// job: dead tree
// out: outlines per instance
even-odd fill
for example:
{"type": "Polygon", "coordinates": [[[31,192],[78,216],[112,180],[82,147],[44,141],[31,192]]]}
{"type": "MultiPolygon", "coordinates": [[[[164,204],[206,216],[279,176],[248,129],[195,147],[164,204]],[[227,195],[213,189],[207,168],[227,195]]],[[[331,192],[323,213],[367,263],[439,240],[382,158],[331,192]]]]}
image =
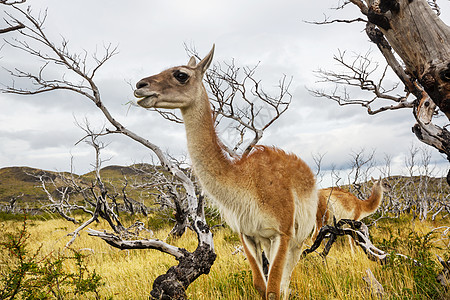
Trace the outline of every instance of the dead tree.
{"type": "MultiPolygon", "coordinates": [[[[383,265],[387,263],[389,258],[394,257],[400,257],[409,261],[416,266],[423,266],[420,262],[408,256],[398,253],[389,253],[379,249],[371,243],[368,228],[363,222],[345,219],[341,219],[337,224],[335,219],[334,221],[334,225],[326,225],[321,228],[317,237],[313,245],[309,249],[305,249],[302,254],[303,259],[308,254],[313,252],[318,249],[324,239],[329,239],[325,246],[323,251],[319,255],[325,260],[332,246],[339,236],[347,235],[353,238],[357,245],[361,247],[361,248],[370,260],[378,262],[383,265]]],[[[438,256],[436,257],[443,267],[443,269],[436,277],[437,282],[438,282],[445,287],[448,287],[450,278],[450,261],[445,261],[438,256]]],[[[444,229],[442,235],[448,234],[450,227],[446,226],[433,229],[430,233],[444,229]]],[[[382,287],[377,283],[378,288],[372,291],[381,296],[382,287]]],[[[362,279],[366,281],[371,281],[370,279],[373,275],[362,279]]]]}
{"type": "MultiPolygon", "coordinates": [[[[346,219],[342,219],[337,222],[334,219],[334,225],[326,225],[321,228],[311,248],[303,250],[302,257],[303,257],[317,249],[325,238],[329,239],[320,255],[324,258],[327,256],[332,246],[339,236],[347,235],[352,237],[358,246],[360,246],[370,260],[386,264],[387,259],[392,255],[410,259],[410,258],[402,254],[397,253],[393,254],[382,251],[372,244],[369,235],[368,227],[363,223],[364,222],[346,219]],[[344,225],[350,226],[345,228],[344,225]]],[[[420,265],[418,261],[412,259],[413,263],[420,265]]]]}
{"type": "MultiPolygon", "coordinates": [[[[88,189],[93,195],[93,200],[89,200],[93,208],[92,216],[72,233],[71,243],[80,231],[99,218],[105,219],[113,230],[113,233],[89,230],[90,235],[100,237],[111,245],[120,249],[157,249],[174,256],[179,261],[178,265],[170,268],[168,272],[155,280],[151,296],[158,299],[186,299],[185,289],[200,275],[208,273],[216,257],[213,244],[212,234],[205,220],[204,207],[204,198],[200,196],[193,180],[153,143],[129,130],[112,116],[103,103],[100,91],[94,80],[98,70],[118,52],[115,46],[105,45],[103,55],[99,56],[95,53],[92,61],[87,53],[70,53],[69,42],[63,38],[61,42],[57,43],[49,39],[44,30],[44,23],[47,11],[42,12],[37,18],[32,14],[31,7],[25,10],[15,5],[8,6],[16,12],[10,15],[11,22],[22,23],[25,27],[18,30],[19,38],[6,40],[6,44],[16,50],[25,52],[32,58],[36,58],[43,63],[38,72],[16,69],[8,71],[12,79],[11,85],[1,89],[2,92],[23,95],[34,95],[59,90],[74,92],[90,100],[102,113],[112,128],[107,128],[105,133],[97,134],[86,134],[88,139],[96,150],[96,186],[88,189]],[[98,155],[101,145],[97,139],[101,135],[114,133],[123,134],[146,147],[156,155],[163,171],[171,174],[181,186],[184,193],[182,197],[176,197],[177,215],[182,216],[185,224],[197,234],[198,248],[192,252],[177,248],[156,239],[142,239],[130,233],[130,228],[126,228],[121,222],[114,208],[108,201],[110,194],[102,180],[99,171],[100,159],[98,155]],[[17,83],[23,80],[33,83],[33,89],[20,87],[17,83]],[[68,72],[79,81],[68,81],[65,76],[68,72]],[[50,68],[53,74],[60,74],[59,78],[47,78],[50,68]]],[[[287,90],[288,84],[283,83],[280,87],[283,91],[282,97],[272,97],[260,89],[260,82],[253,79],[254,67],[244,75],[245,80],[255,86],[253,90],[270,107],[275,108],[276,112],[262,123],[262,127],[252,118],[244,120],[244,114],[234,119],[235,113],[224,116],[228,120],[238,121],[241,125],[258,133],[244,149],[249,149],[261,138],[263,130],[269,126],[286,110],[291,98],[283,99],[290,95],[287,90]],[[277,100],[283,108],[278,108],[277,100]]],[[[257,113],[258,107],[247,108],[243,107],[233,110],[241,112],[251,111],[253,118],[265,119],[257,113]]],[[[176,116],[160,111],[163,116],[176,120],[176,116]]],[[[238,82],[230,82],[230,87],[238,82]]],[[[255,105],[247,101],[248,106],[255,105]]],[[[215,85],[220,89],[220,84],[215,85]]]]}
{"type": "MultiPolygon", "coordinates": [[[[130,182],[131,188],[140,190],[141,194],[146,193],[146,195],[155,199],[153,203],[159,206],[159,211],[163,214],[165,214],[165,219],[175,224],[169,234],[174,237],[181,237],[189,226],[189,221],[186,214],[183,212],[181,204],[185,201],[186,194],[182,187],[182,183],[174,176],[172,174],[161,169],[161,166],[153,164],[139,164],[133,166],[133,170],[143,179],[130,182]]],[[[197,195],[198,186],[189,169],[187,170],[182,168],[182,164],[187,164],[174,158],[170,160],[181,170],[186,173],[186,176],[191,180],[195,187],[197,195]]],[[[124,201],[129,202],[128,197],[125,197],[125,190],[124,193],[124,201]]],[[[127,205],[132,205],[131,203],[127,205]]]]}
{"type": "MultiPolygon", "coordinates": [[[[70,185],[65,185],[63,186],[57,185],[54,179],[46,174],[38,174],[40,175],[35,175],[41,183],[42,190],[47,194],[48,202],[43,204],[41,207],[42,210],[47,211],[51,213],[56,213],[68,221],[72,222],[76,224],[80,223],[75,218],[71,216],[72,212],[78,210],[82,210],[92,215],[94,213],[88,209],[85,205],[78,205],[74,203],[71,203],[71,195],[73,192],[70,185]],[[49,189],[49,184],[53,187],[57,194],[55,197],[49,189]]],[[[61,181],[65,181],[68,179],[64,176],[59,173],[61,181]]],[[[74,175],[71,174],[72,179],[71,182],[75,182],[73,179],[74,175]]]]}
{"type": "Polygon", "coordinates": [[[263,89],[260,81],[255,78],[258,65],[251,67],[242,67],[236,66],[234,60],[230,62],[218,63],[214,64],[206,74],[206,85],[208,89],[213,112],[213,117],[216,127],[220,127],[223,123],[227,123],[221,131],[234,129],[235,137],[234,141],[230,141],[229,145],[223,145],[231,156],[248,154],[263,136],[263,132],[279,118],[289,107],[292,98],[289,89],[292,80],[284,76],[279,80],[275,97],[268,93],[263,89]],[[222,122],[227,119],[231,122],[222,122]]]}
{"type": "MultiPolygon", "coordinates": [[[[174,175],[182,184],[186,194],[186,200],[179,205],[189,221],[190,227],[198,236],[198,249],[193,252],[183,252],[183,257],[192,259],[201,254],[204,259],[205,265],[194,269],[197,277],[203,274],[207,274],[215,258],[212,235],[202,214],[197,213],[204,208],[199,208],[194,185],[191,180],[166,157],[159,147],[142,137],[129,130],[114,118],[103,104],[100,91],[94,80],[97,71],[111,58],[116,54],[117,49],[111,45],[105,46],[103,56],[94,55],[92,65],[85,54],[70,53],[67,40],[63,39],[59,46],[48,38],[43,28],[46,12],[42,13],[38,18],[34,17],[30,8],[24,10],[14,4],[9,7],[14,9],[17,17],[9,16],[13,21],[23,23],[25,27],[18,30],[21,39],[6,40],[7,45],[29,54],[32,57],[37,57],[44,62],[39,72],[34,73],[16,69],[9,71],[12,78],[25,79],[34,83],[34,90],[20,88],[13,85],[2,89],[2,92],[24,95],[33,95],[58,90],[63,90],[75,92],[91,100],[103,114],[113,128],[107,129],[107,133],[120,133],[143,145],[155,153],[164,169],[174,175]],[[63,66],[64,70],[57,70],[61,78],[46,79],[47,69],[52,67],[57,68],[63,66]],[[67,70],[79,78],[79,82],[71,82],[65,79],[65,74],[67,70]],[[31,41],[37,41],[44,48],[33,48],[31,41]]],[[[122,225],[113,210],[105,205],[107,192],[99,180],[100,192],[96,199],[94,215],[74,232],[74,236],[100,215],[103,207],[108,213],[101,217],[106,217],[108,222],[115,232],[126,232],[126,228],[122,225]]],[[[173,296],[170,291],[162,287],[162,283],[154,286],[154,290],[158,290],[159,295],[173,296]]],[[[184,272],[180,265],[174,269],[180,270],[178,279],[181,281],[184,272]]],[[[120,236],[116,234],[117,238],[126,242],[128,235],[120,236]]],[[[108,239],[108,233],[96,235],[108,239]]]]}
{"type": "Polygon", "coordinates": [[[427,220],[429,214],[432,214],[433,221],[440,212],[445,212],[448,205],[449,186],[444,183],[445,179],[438,176],[430,161],[431,157],[430,149],[412,146],[410,149],[409,155],[405,160],[406,172],[409,176],[402,179],[398,190],[399,198],[403,207],[401,210],[413,214],[413,219],[417,218],[422,221],[427,220]]]}
{"type": "Polygon", "coordinates": [[[374,167],[375,163],[374,159],[375,149],[368,153],[364,149],[360,149],[359,151],[354,151],[350,154],[351,158],[350,163],[351,168],[348,174],[348,182],[350,186],[350,192],[351,192],[361,199],[367,199],[370,194],[370,189],[364,184],[370,180],[371,176],[370,174],[374,167]]]}
{"type": "MultiPolygon", "coordinates": [[[[95,156],[92,166],[95,179],[89,180],[73,173],[73,162],[71,162],[71,172],[47,172],[29,175],[38,179],[40,183],[40,188],[47,194],[47,200],[42,202],[41,209],[53,213],[57,213],[65,219],[76,224],[80,223],[73,215],[74,211],[79,211],[83,212],[90,217],[89,221],[83,225],[83,228],[100,218],[106,220],[114,231],[119,234],[126,228],[121,224],[119,214],[125,211],[133,214],[135,211],[129,208],[131,206],[135,209],[145,213],[147,209],[144,204],[135,201],[128,197],[126,190],[128,185],[126,181],[121,188],[122,195],[115,190],[117,190],[113,182],[105,182],[101,175],[101,165],[108,160],[101,159],[101,152],[107,145],[103,143],[100,139],[105,132],[95,133],[87,123],[85,129],[86,136],[81,139],[93,147],[95,156]],[[123,198],[123,203],[119,203],[119,198],[123,198]]],[[[77,233],[72,235],[76,237],[77,233]]]]}
{"type": "MultiPolygon", "coordinates": [[[[365,24],[366,33],[371,41],[376,44],[386,60],[388,67],[392,69],[404,87],[405,93],[399,95],[397,91],[397,85],[386,87],[384,81],[387,69],[384,69],[378,79],[374,78],[374,73],[377,67],[368,55],[360,55],[349,61],[345,52],[340,52],[335,58],[344,68],[344,72],[319,70],[318,75],[322,81],[336,83],[336,87],[333,91],[316,90],[310,90],[313,95],[330,99],[341,105],[357,104],[366,108],[369,115],[391,110],[410,108],[417,122],[411,129],[420,141],[435,148],[440,152],[445,154],[450,162],[450,134],[446,127],[433,124],[432,119],[441,111],[450,120],[450,29],[438,16],[440,11],[436,1],[416,0],[343,0],[337,9],[342,9],[348,5],[356,5],[363,16],[352,20],[327,20],[313,23],[321,24],[361,22],[365,24]],[[358,99],[353,97],[346,87],[354,87],[370,93],[366,98],[358,99]],[[377,104],[379,99],[390,101],[389,105],[377,104]]],[[[450,171],[447,178],[450,185],[450,171]]]]}
{"type": "MultiPolygon", "coordinates": [[[[16,195],[11,197],[11,198],[5,206],[4,210],[8,213],[15,213],[20,211],[20,207],[18,207],[17,202],[17,200],[23,197],[24,195],[22,192],[20,195],[16,195]]],[[[2,207],[1,209],[0,207],[0,211],[3,211],[2,207]]]]}

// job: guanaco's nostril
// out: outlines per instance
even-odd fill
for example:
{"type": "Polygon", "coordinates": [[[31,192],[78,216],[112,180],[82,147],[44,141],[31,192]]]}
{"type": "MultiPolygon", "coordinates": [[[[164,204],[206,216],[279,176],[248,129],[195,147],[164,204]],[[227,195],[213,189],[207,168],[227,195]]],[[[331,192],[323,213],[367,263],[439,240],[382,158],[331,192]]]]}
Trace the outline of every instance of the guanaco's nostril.
{"type": "Polygon", "coordinates": [[[136,85],[136,88],[139,89],[147,86],[148,84],[148,83],[143,81],[139,81],[136,85]]]}

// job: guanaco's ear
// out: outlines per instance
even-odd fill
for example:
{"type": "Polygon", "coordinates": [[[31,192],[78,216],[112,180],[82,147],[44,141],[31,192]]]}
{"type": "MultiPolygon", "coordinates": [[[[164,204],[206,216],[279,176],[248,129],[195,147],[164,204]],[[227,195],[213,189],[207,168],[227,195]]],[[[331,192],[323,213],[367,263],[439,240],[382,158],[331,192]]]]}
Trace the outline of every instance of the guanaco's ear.
{"type": "Polygon", "coordinates": [[[213,46],[209,53],[197,64],[197,68],[200,68],[202,75],[204,74],[210,65],[212,61],[215,47],[214,43],[213,46]]]}
{"type": "Polygon", "coordinates": [[[195,67],[196,65],[196,60],[194,56],[191,56],[191,57],[187,65],[187,66],[191,67],[195,67]]]}
{"type": "Polygon", "coordinates": [[[371,182],[375,182],[375,180],[372,176],[371,178],[371,182]]]}

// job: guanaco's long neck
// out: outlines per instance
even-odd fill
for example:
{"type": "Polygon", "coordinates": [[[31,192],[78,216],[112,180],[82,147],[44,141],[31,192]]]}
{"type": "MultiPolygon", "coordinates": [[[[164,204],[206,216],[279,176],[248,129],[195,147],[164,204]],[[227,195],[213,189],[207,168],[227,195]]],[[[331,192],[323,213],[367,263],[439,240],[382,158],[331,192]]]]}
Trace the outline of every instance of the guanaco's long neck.
{"type": "Polygon", "coordinates": [[[366,212],[370,213],[376,210],[380,204],[383,196],[383,192],[380,185],[379,184],[375,184],[372,189],[372,192],[369,198],[365,201],[361,201],[362,205],[362,209],[365,213],[366,212]]]}
{"type": "Polygon", "coordinates": [[[193,164],[194,170],[207,191],[214,194],[214,190],[219,185],[230,179],[230,175],[232,172],[232,162],[227,158],[219,144],[218,138],[213,123],[211,110],[209,101],[205,90],[202,94],[202,99],[196,99],[195,104],[181,110],[185,126],[189,153],[193,164]]]}

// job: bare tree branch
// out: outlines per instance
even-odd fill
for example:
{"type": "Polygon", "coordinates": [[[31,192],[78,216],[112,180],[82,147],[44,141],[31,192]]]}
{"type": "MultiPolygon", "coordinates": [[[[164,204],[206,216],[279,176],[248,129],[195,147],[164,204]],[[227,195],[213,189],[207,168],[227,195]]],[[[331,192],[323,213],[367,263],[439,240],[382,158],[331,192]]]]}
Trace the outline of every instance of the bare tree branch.
{"type": "Polygon", "coordinates": [[[362,22],[366,23],[368,21],[366,20],[361,18],[349,19],[336,19],[330,20],[328,16],[324,15],[324,20],[320,21],[304,21],[305,23],[317,25],[326,25],[336,23],[349,23],[362,22]]]}
{"type": "Polygon", "coordinates": [[[427,1],[431,8],[435,11],[437,16],[439,16],[441,13],[440,7],[437,2],[437,0],[427,0],[427,1]]]}
{"type": "MultiPolygon", "coordinates": [[[[419,140],[446,154],[450,161],[450,135],[445,126],[441,127],[432,123],[432,118],[438,114],[438,108],[449,117],[448,95],[450,88],[448,81],[448,41],[450,34],[448,27],[437,17],[440,13],[440,9],[435,0],[431,1],[420,0],[414,1],[378,1],[342,0],[337,9],[341,9],[350,4],[356,5],[360,10],[363,16],[367,16],[366,25],[366,33],[372,42],[376,44],[390,67],[405,86],[403,95],[391,94],[396,90],[397,84],[387,89],[381,84],[386,74],[386,67],[379,80],[375,80],[370,77],[378,65],[371,67],[372,63],[367,56],[358,56],[352,61],[348,62],[344,57],[345,51],[334,57],[344,69],[338,72],[319,70],[317,73],[322,82],[330,82],[335,83],[335,88],[330,91],[315,89],[309,91],[312,95],[336,101],[340,106],[351,105],[360,105],[366,108],[369,115],[392,110],[407,108],[412,109],[413,114],[417,121],[412,130],[419,140]],[[372,93],[372,97],[368,96],[361,98],[354,96],[356,87],[363,91],[372,93]],[[382,104],[385,100],[393,103],[389,105],[382,104]],[[411,40],[413,36],[421,38],[411,40]]],[[[312,22],[316,24],[329,24],[339,22],[349,23],[353,20],[336,20],[330,21],[326,16],[324,22],[312,22]]],[[[447,177],[450,185],[450,170],[447,177]]]]}
{"type": "MultiPolygon", "coordinates": [[[[232,157],[239,153],[244,155],[249,153],[262,137],[264,131],[270,126],[288,109],[291,102],[292,96],[289,90],[292,80],[285,75],[278,82],[276,95],[272,95],[264,90],[260,80],[256,79],[258,65],[251,67],[246,66],[242,67],[237,66],[233,59],[231,62],[217,63],[210,67],[206,74],[205,79],[210,98],[216,127],[228,122],[226,129],[233,129],[237,137],[232,145],[221,145],[232,157]],[[247,133],[251,133],[252,137],[249,138],[247,133]]],[[[194,47],[185,44],[185,49],[188,54],[192,56],[199,57],[194,47]]]]}
{"type": "Polygon", "coordinates": [[[367,15],[368,13],[368,8],[365,3],[361,0],[352,0],[348,1],[345,1],[349,3],[350,2],[357,6],[358,6],[358,7],[363,15],[367,15]]]}
{"type": "Polygon", "coordinates": [[[385,67],[379,79],[375,81],[371,77],[378,68],[378,64],[374,64],[370,57],[370,52],[363,55],[356,55],[351,61],[347,61],[345,51],[339,51],[339,55],[333,57],[340,65],[344,67],[343,71],[336,72],[334,71],[318,70],[316,73],[321,82],[332,82],[336,85],[333,91],[329,92],[313,89],[308,89],[313,96],[326,98],[337,102],[340,106],[351,105],[361,105],[367,109],[368,114],[372,115],[389,110],[395,110],[405,108],[410,108],[414,107],[414,102],[407,101],[409,94],[408,92],[401,96],[390,94],[397,88],[397,84],[387,88],[382,85],[386,75],[387,67],[385,67]],[[373,98],[365,99],[352,98],[346,87],[354,87],[373,94],[373,98]],[[384,106],[374,109],[372,107],[379,98],[396,103],[390,105],[384,106]]]}
{"type": "Polygon", "coordinates": [[[8,5],[12,5],[24,3],[27,1],[25,0],[0,0],[0,4],[8,5]]]}
{"type": "Polygon", "coordinates": [[[13,31],[18,30],[26,27],[22,24],[14,26],[13,26],[1,29],[0,30],[0,34],[2,34],[13,31]]]}
{"type": "MultiPolygon", "coordinates": [[[[11,20],[4,19],[5,21],[9,26],[9,27],[4,28],[0,28],[0,34],[4,34],[10,32],[18,30],[25,28],[25,24],[24,26],[21,22],[16,21],[16,22],[9,21],[11,20]]],[[[0,0],[0,4],[11,6],[18,4],[24,3],[27,1],[25,0],[17,0],[13,1],[9,0],[0,0]]]]}
{"type": "Polygon", "coordinates": [[[176,247],[166,243],[160,240],[155,239],[149,240],[124,240],[120,237],[111,233],[102,232],[97,230],[89,229],[88,232],[89,235],[99,237],[101,238],[110,245],[114,247],[122,250],[127,249],[155,249],[160,251],[171,255],[178,259],[186,255],[187,250],[180,248],[176,247]]]}
{"type": "Polygon", "coordinates": [[[328,236],[329,240],[326,245],[323,252],[320,255],[325,258],[328,254],[333,244],[336,240],[337,236],[348,235],[354,239],[357,245],[361,247],[370,260],[381,262],[381,264],[385,264],[389,256],[393,255],[402,257],[407,259],[411,259],[416,265],[421,265],[418,261],[400,253],[391,254],[383,251],[374,246],[370,240],[367,226],[361,221],[343,219],[333,226],[327,224],[321,228],[317,237],[314,243],[310,248],[303,251],[302,256],[303,257],[317,249],[320,245],[323,239],[328,236]],[[351,228],[342,228],[343,225],[349,225],[351,228]]]}

